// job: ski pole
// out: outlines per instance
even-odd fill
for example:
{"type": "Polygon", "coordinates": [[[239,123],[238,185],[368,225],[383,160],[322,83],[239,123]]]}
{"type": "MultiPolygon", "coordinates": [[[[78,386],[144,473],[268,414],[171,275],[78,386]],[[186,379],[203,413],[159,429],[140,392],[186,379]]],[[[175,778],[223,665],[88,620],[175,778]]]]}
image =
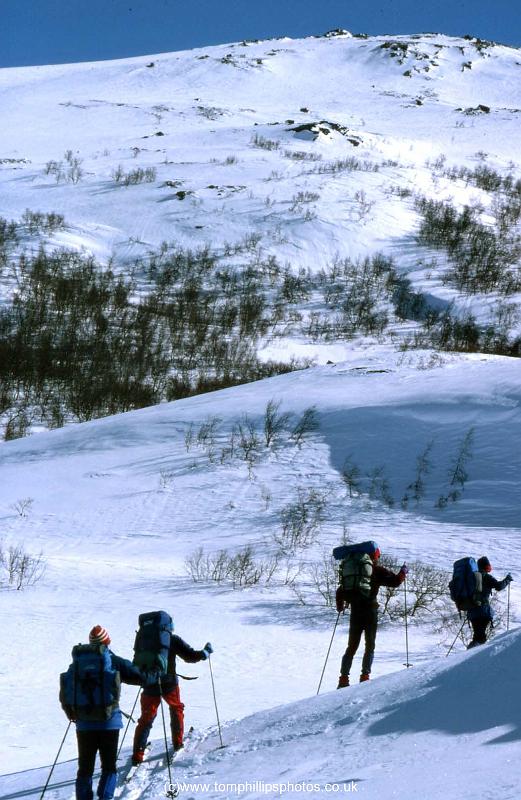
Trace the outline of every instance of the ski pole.
{"type": "Polygon", "coordinates": [[[413,665],[409,663],[409,655],[408,632],[408,624],[407,601],[407,577],[405,577],[404,584],[404,600],[405,622],[405,632],[406,654],[406,661],[405,665],[407,669],[413,665]]]}
{"type": "Polygon", "coordinates": [[[55,759],[44,787],[40,796],[40,800],[44,800],[43,799],[48,786],[55,767],[56,765],[69,730],[72,723],[70,719],[66,730],[60,745],[55,759]]]}
{"type": "Polygon", "coordinates": [[[219,715],[217,702],[216,697],[215,686],[212,667],[211,662],[211,656],[209,653],[208,657],[208,661],[210,672],[214,702],[218,727],[220,742],[220,748],[224,748],[225,746],[223,743],[220,720],[219,715]]]}
{"type": "Polygon", "coordinates": [[[169,785],[171,788],[166,792],[166,796],[171,797],[175,797],[176,795],[172,787],[173,787],[170,761],[167,735],[165,717],[164,709],[163,704],[163,694],[162,689],[161,678],[159,678],[160,696],[160,703],[163,729],[165,746],[165,752],[167,764],[169,785]]]}
{"type": "Polygon", "coordinates": [[[327,653],[325,661],[317,691],[317,695],[319,694],[324,675],[329,656],[333,642],[340,616],[341,612],[339,611],[336,619],[331,639],[327,653]]]}
{"type": "Polygon", "coordinates": [[[127,715],[128,719],[127,723],[117,754],[117,760],[119,758],[124,741],[128,731],[129,726],[131,721],[134,721],[133,718],[134,711],[138,701],[141,691],[141,687],[139,687],[138,692],[133,705],[130,715],[127,715]]]}
{"type": "Polygon", "coordinates": [[[510,607],[510,582],[508,583],[507,596],[507,623],[506,628],[508,632],[509,629],[510,607]]]}
{"type": "Polygon", "coordinates": [[[449,655],[453,648],[462,631],[466,621],[467,621],[466,618],[465,618],[457,634],[446,655],[447,656],[449,655]]]}

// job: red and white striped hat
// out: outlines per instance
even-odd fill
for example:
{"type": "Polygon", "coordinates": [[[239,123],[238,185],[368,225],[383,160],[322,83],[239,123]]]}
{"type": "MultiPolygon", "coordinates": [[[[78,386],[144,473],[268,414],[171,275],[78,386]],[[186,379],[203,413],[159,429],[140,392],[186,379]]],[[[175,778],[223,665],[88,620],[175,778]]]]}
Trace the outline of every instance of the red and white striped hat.
{"type": "Polygon", "coordinates": [[[111,641],[108,631],[100,625],[95,625],[92,629],[89,634],[89,643],[92,644],[105,645],[109,645],[111,641]]]}

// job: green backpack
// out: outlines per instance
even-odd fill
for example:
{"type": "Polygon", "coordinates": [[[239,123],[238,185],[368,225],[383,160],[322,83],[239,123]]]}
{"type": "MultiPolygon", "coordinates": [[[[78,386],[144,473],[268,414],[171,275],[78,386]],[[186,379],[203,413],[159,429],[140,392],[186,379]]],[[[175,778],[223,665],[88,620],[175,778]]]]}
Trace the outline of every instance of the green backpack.
{"type": "Polygon", "coordinates": [[[345,600],[350,601],[356,595],[360,595],[367,599],[370,597],[371,589],[371,583],[373,571],[373,558],[367,553],[355,552],[347,555],[341,562],[339,570],[339,581],[344,593],[345,600]]]}

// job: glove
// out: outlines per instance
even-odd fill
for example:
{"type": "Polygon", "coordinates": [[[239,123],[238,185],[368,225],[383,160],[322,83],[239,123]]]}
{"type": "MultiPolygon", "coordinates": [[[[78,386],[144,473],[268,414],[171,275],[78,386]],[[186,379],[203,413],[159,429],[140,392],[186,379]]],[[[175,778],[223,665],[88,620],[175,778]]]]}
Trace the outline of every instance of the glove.
{"type": "Polygon", "coordinates": [[[401,574],[405,577],[407,576],[409,569],[406,564],[405,562],[401,567],[400,570],[400,574],[401,574]]]}
{"type": "Polygon", "coordinates": [[[144,675],[145,681],[143,686],[151,686],[159,683],[159,678],[160,680],[161,673],[156,671],[145,672],[144,675]]]}
{"type": "Polygon", "coordinates": [[[343,589],[339,586],[336,591],[335,599],[337,612],[340,613],[344,611],[345,605],[345,600],[343,594],[343,589]]]}
{"type": "Polygon", "coordinates": [[[512,575],[509,572],[505,578],[505,582],[506,580],[508,584],[509,583],[513,581],[512,575]]]}
{"type": "Polygon", "coordinates": [[[207,642],[204,647],[202,653],[203,651],[205,659],[209,658],[209,657],[214,651],[212,646],[210,642],[207,642]]]}

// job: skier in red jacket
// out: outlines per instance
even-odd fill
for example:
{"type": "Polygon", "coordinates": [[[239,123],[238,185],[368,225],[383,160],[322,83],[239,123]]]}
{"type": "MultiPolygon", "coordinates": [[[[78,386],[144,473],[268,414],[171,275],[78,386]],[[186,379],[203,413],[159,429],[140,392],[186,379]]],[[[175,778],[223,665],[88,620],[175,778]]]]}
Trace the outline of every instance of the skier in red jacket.
{"type": "Polygon", "coordinates": [[[405,562],[396,574],[390,570],[377,564],[380,554],[378,547],[371,556],[373,564],[370,593],[368,597],[359,592],[350,592],[348,598],[343,588],[339,586],[336,593],[336,606],[339,613],[343,612],[348,604],[350,608],[350,622],[347,648],[342,659],[339,679],[337,688],[349,687],[349,675],[354,657],[359,646],[363,633],[365,637],[365,647],[361,668],[360,683],[369,680],[374,654],[378,620],[378,604],[377,599],[378,591],[381,586],[397,587],[405,580],[408,570],[405,562]]]}

